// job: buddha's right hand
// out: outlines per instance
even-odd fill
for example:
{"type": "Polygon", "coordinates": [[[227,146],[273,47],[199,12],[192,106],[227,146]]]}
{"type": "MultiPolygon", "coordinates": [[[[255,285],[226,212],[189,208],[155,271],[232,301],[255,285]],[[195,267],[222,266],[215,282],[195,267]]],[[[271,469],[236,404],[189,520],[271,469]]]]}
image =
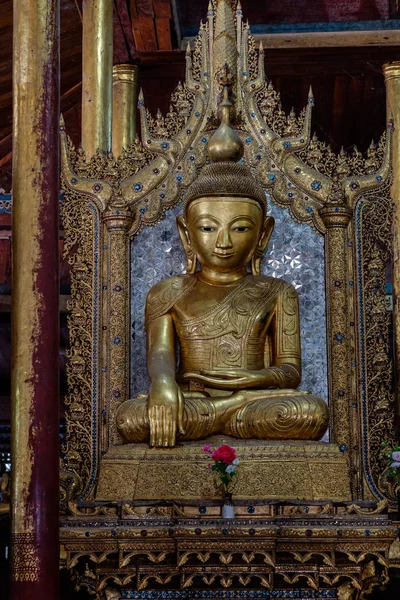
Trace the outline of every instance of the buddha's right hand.
{"type": "Polygon", "coordinates": [[[182,435],[185,433],[183,426],[184,404],[184,397],[182,392],[175,380],[167,377],[161,377],[152,381],[149,392],[148,401],[148,412],[150,428],[150,446],[155,447],[171,447],[175,446],[177,428],[182,435]]]}

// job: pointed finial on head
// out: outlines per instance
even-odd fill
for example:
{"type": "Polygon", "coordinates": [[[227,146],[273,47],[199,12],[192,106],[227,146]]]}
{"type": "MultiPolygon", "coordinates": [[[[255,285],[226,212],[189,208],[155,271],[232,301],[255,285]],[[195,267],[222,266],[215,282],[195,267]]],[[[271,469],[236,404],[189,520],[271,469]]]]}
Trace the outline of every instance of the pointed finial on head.
{"type": "Polygon", "coordinates": [[[242,7],[241,2],[242,1],[238,0],[237,5],[237,10],[242,10],[242,7]]]}
{"type": "Polygon", "coordinates": [[[61,127],[65,127],[65,123],[63,115],[63,113],[60,114],[59,125],[61,127]]]}
{"type": "Polygon", "coordinates": [[[210,158],[214,163],[221,162],[238,162],[244,153],[243,142],[235,130],[231,127],[230,118],[230,112],[232,104],[229,98],[229,89],[227,85],[224,85],[223,92],[223,97],[220,105],[221,121],[220,125],[211,138],[208,145],[208,154],[210,158]]]}
{"type": "Polygon", "coordinates": [[[262,38],[259,43],[259,52],[262,53],[263,53],[264,50],[262,38]]]}
{"type": "Polygon", "coordinates": [[[312,87],[310,84],[309,88],[308,97],[308,103],[312,104],[314,103],[314,99],[312,87]]]}
{"type": "Polygon", "coordinates": [[[190,42],[188,42],[186,48],[186,56],[191,55],[191,47],[190,42]]]}
{"type": "Polygon", "coordinates": [[[144,97],[143,88],[140,88],[140,90],[138,96],[138,102],[139,104],[143,104],[144,102],[144,97]]]}

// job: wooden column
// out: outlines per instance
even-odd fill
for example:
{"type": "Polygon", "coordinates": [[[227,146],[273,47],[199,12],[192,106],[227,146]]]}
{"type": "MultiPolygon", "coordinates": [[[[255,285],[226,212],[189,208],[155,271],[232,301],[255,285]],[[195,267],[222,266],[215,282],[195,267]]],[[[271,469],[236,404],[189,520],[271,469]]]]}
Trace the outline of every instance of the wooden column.
{"type": "Polygon", "coordinates": [[[59,255],[59,199],[59,0],[14,0],[13,97],[14,124],[13,145],[13,210],[12,351],[12,512],[11,535],[11,600],[54,600],[59,597],[59,545],[58,541],[59,471],[59,255]]]}
{"type": "Polygon", "coordinates": [[[111,150],[112,117],[112,75],[113,53],[113,0],[83,0],[82,8],[83,26],[82,55],[83,66],[82,77],[82,146],[88,158],[94,155],[98,148],[107,152],[111,150]]]}
{"type": "Polygon", "coordinates": [[[387,96],[387,114],[388,120],[393,119],[394,126],[393,139],[393,152],[392,156],[393,178],[391,189],[391,197],[393,201],[393,224],[392,229],[393,239],[393,303],[394,333],[396,360],[395,359],[396,381],[397,403],[396,408],[397,426],[398,434],[400,431],[400,61],[383,65],[387,96]]]}
{"type": "MultiPolygon", "coordinates": [[[[352,465],[352,442],[350,418],[349,361],[349,342],[347,334],[348,322],[346,260],[347,228],[352,216],[352,210],[345,206],[336,206],[330,205],[321,209],[320,214],[327,229],[325,240],[327,261],[326,266],[326,287],[328,335],[328,358],[331,371],[329,395],[330,417],[330,441],[339,445],[342,452],[349,456],[349,464],[350,470],[352,465]]],[[[354,481],[351,480],[353,497],[355,497],[354,481]]]]}
{"type": "Polygon", "coordinates": [[[126,148],[134,142],[136,134],[136,116],[137,86],[139,70],[137,66],[129,64],[120,64],[113,67],[113,107],[112,130],[112,148],[114,156],[119,156],[124,148],[126,148]]]}

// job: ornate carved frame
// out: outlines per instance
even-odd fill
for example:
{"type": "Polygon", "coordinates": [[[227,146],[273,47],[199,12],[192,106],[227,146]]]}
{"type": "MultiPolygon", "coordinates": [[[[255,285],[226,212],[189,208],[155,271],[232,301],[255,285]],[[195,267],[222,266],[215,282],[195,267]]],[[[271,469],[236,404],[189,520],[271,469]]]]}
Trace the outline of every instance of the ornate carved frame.
{"type": "Polygon", "coordinates": [[[62,506],[70,499],[93,499],[101,457],[111,445],[122,443],[115,426],[115,413],[119,403],[129,398],[129,340],[130,240],[145,227],[161,221],[165,211],[179,203],[186,188],[206,162],[207,141],[217,125],[217,110],[221,77],[230,77],[235,103],[234,124],[245,144],[245,161],[279,205],[287,207],[295,221],[308,224],[325,237],[329,396],[332,438],[348,456],[353,498],[394,498],[379,448],[381,441],[394,436],[394,398],[392,386],[391,315],[386,309],[386,274],[391,254],[390,226],[392,209],[388,191],[391,177],[391,124],[376,148],[372,144],[365,158],[358,152],[335,155],[328,146],[311,136],[311,114],[314,101],[310,88],[307,105],[299,116],[283,112],[278,94],[265,76],[262,45],[258,49],[239,8],[233,9],[229,0],[215,0],[193,46],[186,54],[186,77],[173,94],[169,114],[151,117],[145,107],[142,93],[138,98],[143,136],[117,158],[99,152],[89,159],[73,147],[61,123],[62,170],[65,199],[63,206],[65,249],[71,264],[72,290],[69,310],[70,347],[68,358],[67,436],[62,457],[62,506]]]}

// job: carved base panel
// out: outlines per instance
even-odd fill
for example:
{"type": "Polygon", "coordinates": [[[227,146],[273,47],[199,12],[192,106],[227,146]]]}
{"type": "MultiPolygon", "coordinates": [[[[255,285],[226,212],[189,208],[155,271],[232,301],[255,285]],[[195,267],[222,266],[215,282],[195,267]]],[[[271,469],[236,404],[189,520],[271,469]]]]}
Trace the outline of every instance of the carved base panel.
{"type": "MultiPolygon", "coordinates": [[[[209,438],[213,448],[223,441],[234,446],[241,461],[233,497],[240,499],[299,499],[316,500],[328,498],[337,501],[347,501],[351,499],[347,460],[336,445],[319,442],[268,442],[227,438],[209,438]]],[[[188,443],[171,449],[150,449],[145,444],[130,444],[111,448],[102,459],[96,500],[110,501],[135,499],[146,500],[212,499],[219,497],[214,485],[213,475],[207,466],[207,458],[202,449],[205,441],[188,443]]]]}
{"type": "Polygon", "coordinates": [[[341,600],[361,600],[375,587],[383,587],[388,579],[388,569],[397,565],[400,554],[400,543],[397,538],[398,524],[391,521],[386,502],[338,503],[327,501],[236,501],[234,519],[223,519],[218,515],[220,508],[217,502],[200,500],[189,503],[163,502],[100,503],[96,502],[70,505],[71,515],[62,518],[60,534],[61,544],[61,566],[69,570],[78,588],[85,588],[99,600],[118,600],[131,597],[137,600],[221,598],[337,598],[341,600]]]}

